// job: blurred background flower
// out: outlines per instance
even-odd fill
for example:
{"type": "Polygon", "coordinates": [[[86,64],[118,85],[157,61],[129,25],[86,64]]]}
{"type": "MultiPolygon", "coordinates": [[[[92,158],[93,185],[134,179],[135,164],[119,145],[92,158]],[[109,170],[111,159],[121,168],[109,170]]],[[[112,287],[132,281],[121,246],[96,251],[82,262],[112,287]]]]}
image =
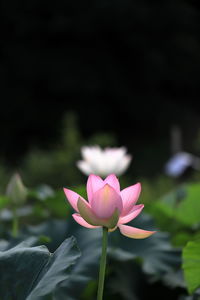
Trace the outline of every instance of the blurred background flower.
{"type": "Polygon", "coordinates": [[[200,171],[200,158],[196,156],[186,152],[179,152],[172,156],[166,164],[165,169],[166,174],[173,177],[178,177],[184,174],[187,170],[187,169],[192,168],[196,170],[200,171]]]}
{"type": "Polygon", "coordinates": [[[98,146],[95,146],[91,147],[82,147],[81,150],[83,160],[77,162],[78,167],[84,174],[88,175],[92,173],[101,176],[105,177],[112,173],[113,173],[119,176],[123,174],[126,170],[130,164],[132,157],[126,153],[127,151],[128,150],[124,147],[116,148],[108,148],[102,149],[98,146]]]}

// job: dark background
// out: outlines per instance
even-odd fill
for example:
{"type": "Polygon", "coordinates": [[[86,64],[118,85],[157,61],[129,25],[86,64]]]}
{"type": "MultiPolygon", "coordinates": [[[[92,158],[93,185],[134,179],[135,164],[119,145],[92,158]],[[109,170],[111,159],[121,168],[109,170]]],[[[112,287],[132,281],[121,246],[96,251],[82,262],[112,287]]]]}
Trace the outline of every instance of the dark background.
{"type": "Polygon", "coordinates": [[[15,165],[31,147],[36,145],[45,149],[50,149],[59,138],[62,119],[67,111],[73,111],[77,114],[79,128],[84,139],[96,132],[107,132],[115,134],[119,145],[126,145],[131,153],[136,153],[141,160],[146,156],[149,160],[161,158],[162,164],[170,154],[170,129],[175,123],[182,129],[184,149],[195,152],[194,142],[200,127],[199,85],[200,73],[200,43],[199,34],[200,24],[199,20],[200,10],[198,1],[160,1],[118,0],[84,1],[75,0],[57,1],[29,1],[22,3],[12,0],[2,1],[1,17],[2,25],[0,56],[0,92],[1,96],[0,133],[1,142],[0,153],[7,163],[15,165]]]}

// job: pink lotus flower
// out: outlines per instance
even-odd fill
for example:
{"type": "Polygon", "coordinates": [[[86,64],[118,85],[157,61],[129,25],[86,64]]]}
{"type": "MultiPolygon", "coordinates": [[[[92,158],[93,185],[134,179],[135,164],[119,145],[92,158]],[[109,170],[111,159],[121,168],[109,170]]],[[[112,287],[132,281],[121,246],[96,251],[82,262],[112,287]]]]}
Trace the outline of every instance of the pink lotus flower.
{"type": "Polygon", "coordinates": [[[87,189],[88,201],[76,193],[68,189],[64,188],[65,195],[73,208],[76,212],[72,215],[76,222],[82,226],[89,228],[107,227],[109,231],[114,231],[118,227],[121,233],[126,236],[131,238],[140,239],[151,236],[156,231],[148,231],[125,225],[139,215],[144,206],[143,204],[135,205],[138,199],[141,191],[141,187],[140,183],[135,184],[120,191],[120,185],[117,177],[113,174],[109,175],[104,181],[98,175],[91,174],[88,179],[87,184],[87,189]]]}

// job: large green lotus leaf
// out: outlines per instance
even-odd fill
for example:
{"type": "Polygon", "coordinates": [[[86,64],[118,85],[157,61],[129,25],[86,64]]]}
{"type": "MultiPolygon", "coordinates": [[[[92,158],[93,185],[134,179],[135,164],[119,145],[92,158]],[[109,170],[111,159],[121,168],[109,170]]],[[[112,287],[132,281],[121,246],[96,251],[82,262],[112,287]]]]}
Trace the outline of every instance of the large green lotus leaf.
{"type": "Polygon", "coordinates": [[[20,243],[20,239],[13,239],[7,240],[1,239],[0,242],[0,253],[4,251],[6,251],[17,246],[20,247],[21,245],[25,245],[27,247],[32,247],[38,245],[39,239],[38,237],[34,236],[30,237],[26,237],[26,239],[21,242],[20,243]]]}
{"type": "Polygon", "coordinates": [[[77,224],[71,223],[71,226],[69,226],[69,232],[73,232],[73,235],[76,236],[77,242],[81,250],[82,255],[78,262],[74,267],[70,277],[70,280],[66,280],[61,283],[62,289],[58,290],[56,294],[59,300],[66,299],[64,296],[67,294],[68,296],[67,300],[76,300],[81,299],[81,296],[87,285],[91,280],[98,280],[98,275],[100,258],[101,250],[101,229],[91,230],[81,227],[77,224]]]}
{"type": "MultiPolygon", "coordinates": [[[[129,261],[135,259],[142,260],[142,267],[144,272],[155,276],[159,278],[164,278],[164,275],[175,272],[180,268],[181,260],[181,251],[172,247],[168,233],[158,232],[154,235],[146,239],[138,240],[130,239],[121,235],[118,229],[116,231],[109,234],[109,246],[108,250],[109,256],[118,261],[129,261]]],[[[81,279],[79,282],[82,288],[86,282],[92,279],[96,279],[98,274],[99,260],[101,248],[101,229],[87,229],[80,226],[73,221],[71,217],[66,221],[56,220],[36,226],[29,227],[26,233],[28,235],[40,235],[49,236],[52,241],[48,245],[52,252],[58,246],[62,239],[72,234],[76,237],[77,241],[82,253],[82,257],[75,266],[73,272],[71,279],[74,283],[77,282],[77,278],[81,279]]],[[[155,229],[151,217],[144,214],[135,219],[130,225],[140,228],[151,230],[155,229]]],[[[68,290],[73,290],[75,285],[73,284],[68,284],[64,287],[68,290]]],[[[183,282],[181,280],[176,282],[178,286],[182,286],[183,282]]],[[[74,290],[77,294],[77,289],[74,290]]]]}
{"type": "Polygon", "coordinates": [[[72,218],[70,218],[66,221],[60,220],[52,220],[36,226],[30,226],[24,230],[23,237],[24,238],[29,235],[42,236],[47,236],[51,239],[49,243],[47,243],[48,247],[52,252],[61,243],[63,239],[72,234],[76,237],[79,247],[80,247],[82,256],[81,257],[73,268],[69,278],[61,283],[61,288],[56,290],[54,296],[59,300],[66,299],[66,294],[68,300],[75,300],[80,299],[82,293],[89,281],[93,279],[97,279],[98,275],[100,252],[101,254],[101,230],[98,229],[94,230],[90,230],[80,226],[74,222],[72,218]]]}
{"type": "Polygon", "coordinates": [[[75,236],[75,235],[73,230],[69,230],[70,223],[67,221],[55,219],[50,219],[52,220],[36,225],[31,225],[27,226],[22,230],[18,239],[22,239],[21,240],[25,239],[29,236],[35,236],[40,238],[43,239],[43,237],[48,237],[46,244],[44,240],[44,244],[48,246],[48,249],[52,252],[54,252],[64,240],[68,237],[72,235],[75,236]]]}
{"type": "Polygon", "coordinates": [[[187,243],[183,250],[183,267],[185,279],[187,283],[188,289],[188,290],[190,294],[196,291],[200,286],[200,239],[193,241],[187,243]]]}
{"type": "Polygon", "coordinates": [[[82,257],[78,260],[79,263],[74,266],[69,278],[65,281],[63,281],[62,286],[64,288],[56,289],[54,295],[55,299],[66,299],[66,294],[69,295],[67,299],[72,300],[76,300],[80,298],[83,291],[87,285],[92,279],[96,280],[98,276],[99,262],[100,255],[101,249],[101,230],[89,230],[80,226],[71,218],[67,220],[51,220],[47,222],[44,222],[38,225],[28,226],[21,231],[19,237],[14,239],[12,238],[8,241],[5,240],[0,243],[0,249],[4,250],[9,249],[28,237],[31,236],[35,237],[33,245],[38,245],[42,243],[47,245],[49,250],[53,252],[57,249],[64,239],[72,234],[79,240],[79,245],[81,249],[82,257]]]}
{"type": "MultiPolygon", "coordinates": [[[[155,234],[148,238],[140,240],[126,238],[117,231],[111,235],[111,247],[110,252],[112,256],[116,257],[120,260],[128,260],[136,258],[136,257],[142,259],[143,263],[142,266],[144,271],[149,274],[153,274],[157,276],[162,276],[167,273],[171,272],[179,268],[181,263],[181,253],[180,249],[173,248],[170,242],[169,234],[164,232],[156,232],[155,234]]],[[[152,220],[148,215],[143,214],[128,224],[128,225],[148,230],[155,230],[152,220]]]]}
{"type": "MultiPolygon", "coordinates": [[[[67,294],[69,300],[75,300],[80,299],[81,295],[91,280],[97,280],[98,276],[99,262],[101,247],[101,229],[87,229],[79,225],[70,217],[65,220],[52,220],[36,226],[30,226],[25,229],[21,235],[21,239],[27,238],[27,236],[44,237],[49,237],[49,242],[46,244],[52,253],[55,250],[65,238],[72,235],[76,237],[79,246],[81,250],[82,256],[73,268],[69,279],[63,281],[60,285],[63,289],[56,289],[54,296],[60,300],[65,299],[65,295],[67,294]]],[[[125,263],[135,260],[140,261],[144,272],[150,274],[156,279],[162,279],[168,274],[172,274],[180,268],[180,251],[171,246],[168,233],[158,232],[153,236],[143,240],[138,240],[130,239],[121,235],[118,229],[116,231],[109,234],[108,263],[111,259],[115,264],[123,262],[125,263]]],[[[130,225],[149,230],[156,229],[153,225],[152,218],[144,214],[135,219],[130,225]]],[[[181,286],[182,284],[177,281],[176,286],[181,286]]]]}
{"type": "MultiPolygon", "coordinates": [[[[59,248],[52,254],[48,250],[45,246],[29,247],[31,246],[23,242],[15,247],[6,251],[0,252],[0,299],[5,300],[23,300],[56,299],[52,296],[62,281],[67,279],[71,273],[72,267],[80,256],[80,253],[76,245],[75,239],[72,237],[63,242],[59,248]]],[[[34,238],[30,243],[35,243],[34,238]]]]}

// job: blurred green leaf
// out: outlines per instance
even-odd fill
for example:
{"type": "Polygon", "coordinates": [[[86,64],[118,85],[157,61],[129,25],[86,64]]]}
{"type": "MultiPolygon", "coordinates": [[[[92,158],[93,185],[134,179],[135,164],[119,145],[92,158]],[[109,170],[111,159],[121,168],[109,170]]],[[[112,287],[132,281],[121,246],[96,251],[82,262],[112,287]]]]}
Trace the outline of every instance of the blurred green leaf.
{"type": "Polygon", "coordinates": [[[67,218],[71,209],[71,208],[65,197],[63,190],[60,190],[55,193],[53,197],[50,197],[46,198],[44,205],[48,210],[53,217],[60,218],[67,218]]]}
{"type": "Polygon", "coordinates": [[[196,233],[200,225],[200,203],[199,199],[200,195],[200,183],[187,184],[189,185],[180,186],[175,190],[169,193],[163,197],[159,200],[147,206],[148,211],[154,216],[157,225],[162,229],[172,233],[173,243],[176,245],[185,245],[188,240],[191,240],[191,237],[195,237],[196,233]]]}
{"type": "Polygon", "coordinates": [[[178,204],[178,208],[176,212],[176,216],[178,220],[179,220],[185,224],[190,225],[195,225],[200,224],[200,184],[198,183],[193,183],[195,184],[191,184],[186,187],[185,192],[186,194],[184,199],[178,204]]]}
{"type": "Polygon", "coordinates": [[[80,195],[85,199],[87,199],[87,197],[86,186],[84,185],[78,185],[80,186],[75,186],[73,189],[74,191],[80,195]]]}
{"type": "Polygon", "coordinates": [[[44,184],[42,185],[41,185],[35,189],[34,194],[35,197],[42,201],[43,201],[50,197],[53,197],[55,194],[54,190],[48,185],[44,184]]]}
{"type": "MultiPolygon", "coordinates": [[[[16,212],[15,212],[17,216],[21,218],[21,217],[25,217],[30,216],[33,212],[33,206],[29,206],[27,205],[16,209],[16,212]]],[[[0,219],[3,220],[7,220],[5,221],[12,220],[14,216],[14,215],[13,211],[9,209],[3,209],[0,214],[0,219]]]]}
{"type": "Polygon", "coordinates": [[[183,252],[183,265],[182,265],[184,272],[185,279],[187,283],[189,293],[191,294],[197,290],[200,286],[200,239],[197,240],[188,242],[188,244],[184,247],[183,252]]]}
{"type": "Polygon", "coordinates": [[[3,195],[0,195],[0,209],[1,209],[7,206],[9,203],[10,202],[8,197],[3,195]]]}
{"type": "MultiPolygon", "coordinates": [[[[142,259],[142,268],[147,274],[151,274],[159,278],[160,277],[169,272],[171,272],[179,268],[181,263],[181,252],[179,248],[175,248],[171,245],[170,241],[170,237],[168,233],[158,231],[154,235],[149,238],[138,240],[126,238],[117,231],[111,235],[111,255],[120,260],[129,260],[133,259],[137,257],[142,259]]],[[[141,215],[128,224],[135,227],[150,230],[155,230],[155,228],[151,218],[146,214],[141,215]]]]}
{"type": "Polygon", "coordinates": [[[141,298],[137,295],[139,294],[141,289],[145,288],[145,278],[144,274],[142,274],[141,268],[133,261],[128,261],[124,262],[120,261],[112,261],[111,268],[111,272],[108,282],[106,282],[107,285],[110,289],[112,294],[115,295],[116,299],[118,299],[120,295],[121,297],[122,295],[122,299],[127,300],[138,300],[141,298]]]}

